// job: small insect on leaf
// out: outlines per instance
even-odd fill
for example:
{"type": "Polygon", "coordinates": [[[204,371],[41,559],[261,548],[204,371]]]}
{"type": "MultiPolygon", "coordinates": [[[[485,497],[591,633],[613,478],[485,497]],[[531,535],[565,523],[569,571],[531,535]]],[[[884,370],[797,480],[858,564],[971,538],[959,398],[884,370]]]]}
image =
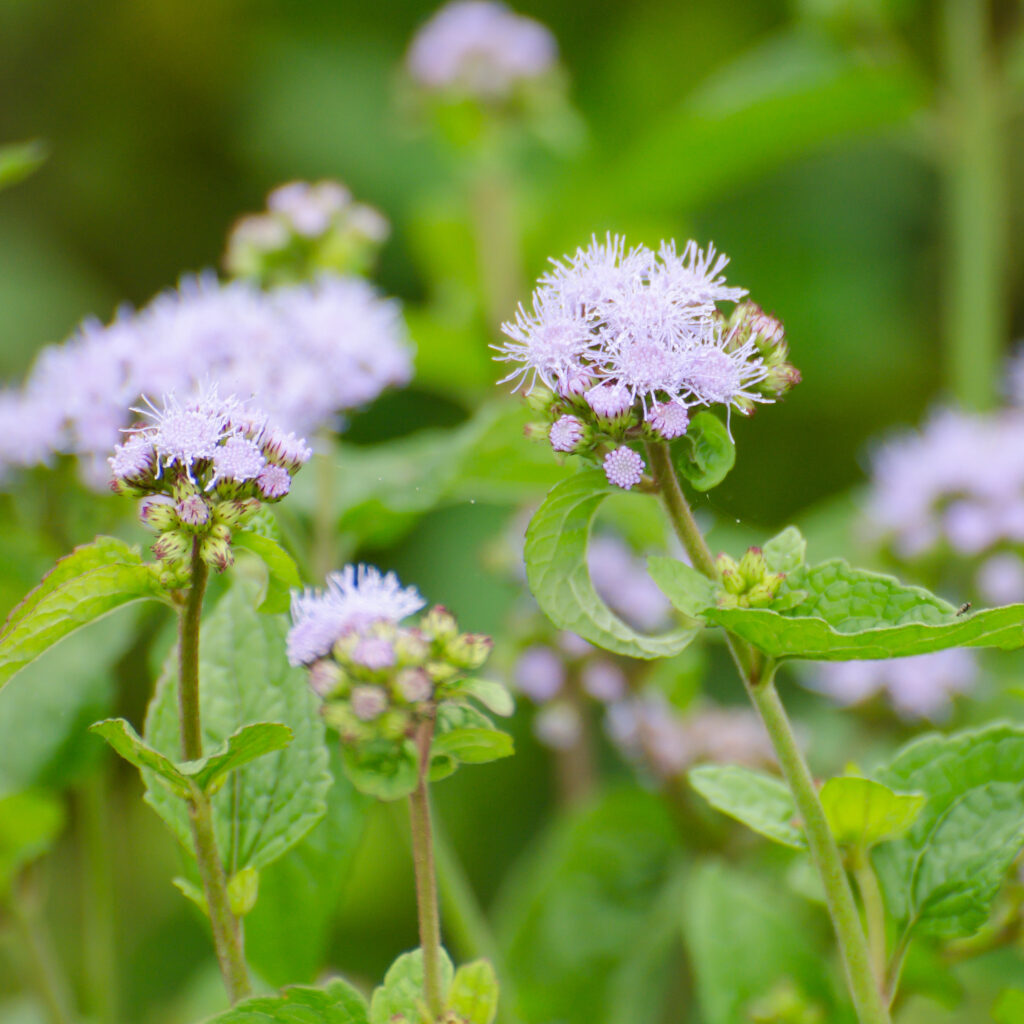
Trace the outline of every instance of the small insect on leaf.
{"type": "Polygon", "coordinates": [[[958,609],[956,613],[957,617],[961,616],[967,613],[970,609],[972,605],[970,601],[966,601],[958,609]]]}

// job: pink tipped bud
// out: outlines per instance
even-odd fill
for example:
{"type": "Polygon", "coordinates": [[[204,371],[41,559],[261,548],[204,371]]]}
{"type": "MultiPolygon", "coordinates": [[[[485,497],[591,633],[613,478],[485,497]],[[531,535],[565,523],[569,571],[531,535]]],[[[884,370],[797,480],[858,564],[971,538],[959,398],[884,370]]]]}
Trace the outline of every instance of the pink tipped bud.
{"type": "Polygon", "coordinates": [[[256,481],[257,487],[261,495],[268,501],[278,500],[289,493],[291,482],[291,477],[287,469],[280,465],[268,464],[260,473],[256,481]]]}
{"type": "Polygon", "coordinates": [[[550,428],[548,437],[552,447],[555,451],[571,453],[579,448],[585,437],[585,426],[576,416],[566,414],[559,418],[550,428]]]}
{"type": "Polygon", "coordinates": [[[175,529],[179,524],[173,501],[165,495],[153,495],[143,499],[139,508],[139,520],[147,527],[161,533],[175,529]]]}
{"type": "Polygon", "coordinates": [[[396,685],[402,698],[409,703],[419,703],[430,699],[433,692],[433,685],[429,675],[423,669],[406,669],[400,672],[396,680],[396,685]]]}
{"type": "Polygon", "coordinates": [[[480,634],[468,634],[462,634],[446,645],[445,652],[449,661],[458,668],[471,671],[482,666],[489,656],[493,647],[493,640],[488,636],[480,634]]]}
{"type": "Polygon", "coordinates": [[[332,660],[328,658],[322,658],[313,662],[310,666],[309,682],[312,689],[320,697],[326,699],[334,695],[341,689],[346,678],[342,669],[332,660]]]}
{"type": "Polygon", "coordinates": [[[263,455],[269,463],[282,467],[292,473],[296,471],[310,459],[313,451],[306,444],[304,439],[299,438],[293,433],[284,434],[272,428],[264,434],[262,444],[263,455]]]}
{"type": "Polygon", "coordinates": [[[216,523],[223,524],[231,529],[241,526],[262,507],[258,499],[245,499],[231,500],[220,502],[213,507],[213,518],[216,523]]]}
{"type": "Polygon", "coordinates": [[[191,537],[178,530],[171,530],[163,533],[158,537],[153,546],[155,556],[162,561],[171,561],[184,559],[189,553],[191,549],[191,537]]]}
{"type": "Polygon", "coordinates": [[[221,572],[230,567],[234,562],[234,558],[229,541],[214,535],[212,531],[211,534],[203,539],[200,544],[200,556],[204,562],[216,571],[221,572]]]}
{"type": "Polygon", "coordinates": [[[210,512],[207,503],[197,494],[193,494],[176,504],[175,509],[179,518],[184,526],[194,531],[206,525],[210,518],[210,512]]]}
{"type": "Polygon", "coordinates": [[[440,605],[434,605],[422,618],[419,625],[422,632],[436,641],[444,643],[454,640],[458,633],[458,626],[455,617],[444,607],[440,605]]]}
{"type": "Polygon", "coordinates": [[[361,685],[353,688],[350,698],[351,709],[356,718],[364,722],[371,721],[381,715],[386,709],[388,705],[387,694],[381,687],[369,685],[361,685]]]}

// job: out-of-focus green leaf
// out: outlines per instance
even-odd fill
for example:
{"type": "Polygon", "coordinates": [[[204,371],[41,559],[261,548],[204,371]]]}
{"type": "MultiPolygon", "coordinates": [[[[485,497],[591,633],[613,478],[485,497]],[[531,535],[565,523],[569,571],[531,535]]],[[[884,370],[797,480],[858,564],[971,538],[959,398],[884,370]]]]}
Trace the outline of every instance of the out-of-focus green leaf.
{"type": "Polygon", "coordinates": [[[59,562],[43,580],[11,613],[0,635],[0,686],[52,646],[84,626],[127,604],[143,599],[168,600],[150,567],[143,563],[138,551],[113,538],[99,538],[95,543],[78,548],[59,562]]]}
{"type": "Polygon", "coordinates": [[[260,611],[274,614],[285,613],[289,611],[291,590],[301,588],[302,584],[297,565],[289,553],[275,540],[260,533],[246,530],[233,533],[232,538],[233,545],[251,552],[263,562],[267,573],[267,582],[265,595],[259,607],[260,611]]]}
{"type": "Polygon", "coordinates": [[[797,811],[791,792],[780,779],[736,765],[708,764],[696,767],[687,774],[690,785],[714,807],[762,835],[784,845],[799,849],[807,847],[801,827],[796,824],[797,811]]]}
{"type": "Polygon", "coordinates": [[[47,147],[39,139],[19,144],[10,144],[0,147],[0,190],[12,185],[30,175],[43,163],[47,155],[47,147]]]}
{"type": "Polygon", "coordinates": [[[399,745],[386,740],[356,745],[346,744],[341,748],[345,772],[352,783],[361,793],[384,800],[394,800],[403,798],[413,792],[418,784],[419,763],[416,749],[411,740],[399,745]]]}
{"type": "Polygon", "coordinates": [[[591,526],[600,504],[611,489],[602,472],[595,470],[579,473],[553,488],[533,518],[527,531],[524,555],[530,588],[544,612],[557,627],[573,631],[593,643],[608,650],[631,657],[645,659],[668,657],[678,653],[697,635],[694,629],[677,629],[660,636],[648,636],[638,633],[612,612],[598,595],[590,578],[586,560],[586,552],[591,526]]]}
{"type": "MultiPolygon", "coordinates": [[[[420,1007],[423,1003],[423,966],[421,949],[401,954],[388,969],[382,985],[377,987],[372,994],[370,1009],[370,1024],[395,1024],[395,1018],[403,1018],[410,1024],[415,1024],[420,1018],[420,1007]]],[[[444,992],[448,991],[453,978],[453,966],[446,952],[441,949],[441,987],[444,992]]]]}
{"type": "Polygon", "coordinates": [[[881,782],[897,790],[924,792],[927,802],[906,835],[878,847],[873,855],[890,913],[905,931],[950,938],[972,935],[985,923],[1005,875],[1024,843],[1024,726],[995,724],[982,729],[949,736],[931,735],[915,740],[901,750],[889,764],[874,774],[881,782]]]}
{"type": "Polygon", "coordinates": [[[821,789],[820,798],[830,828],[838,844],[866,849],[906,832],[920,814],[925,802],[925,795],[917,793],[898,793],[873,780],[851,776],[842,776],[828,779],[821,789]]]}
{"type": "Polygon", "coordinates": [[[0,797],[0,896],[5,895],[18,871],[48,851],[64,826],[65,818],[63,804],[53,795],[41,790],[27,790],[0,797]]]}
{"type": "Polygon", "coordinates": [[[472,677],[467,677],[452,684],[446,684],[443,688],[444,697],[464,697],[476,700],[492,713],[504,717],[512,715],[515,708],[514,698],[506,686],[499,682],[472,677]]]}
{"type": "MultiPolygon", "coordinates": [[[[200,646],[200,703],[204,744],[213,751],[241,728],[272,719],[289,729],[294,738],[286,748],[264,755],[236,770],[231,783],[213,795],[214,820],[219,849],[230,872],[248,866],[263,869],[301,839],[325,814],[325,795],[330,784],[323,724],[303,670],[289,666],[285,653],[287,624],[283,617],[259,614],[246,587],[235,584],[223,596],[202,623],[200,646]]],[[[177,710],[177,667],[173,652],[168,661],[147,715],[145,737],[154,748],[172,757],[179,751],[180,737],[177,710]]],[[[149,785],[146,798],[170,826],[186,848],[192,848],[186,804],[160,786],[149,785]]]]}
{"type": "Polygon", "coordinates": [[[670,444],[673,466],[697,491],[709,491],[722,482],[734,466],[736,454],[735,447],[725,426],[716,415],[708,411],[701,411],[692,417],[685,435],[670,444]]]}
{"type": "Polygon", "coordinates": [[[588,1024],[603,1019],[618,971],[650,932],[652,915],[678,869],[678,834],[663,802],[653,794],[635,788],[605,793],[597,802],[556,823],[508,881],[502,893],[496,917],[509,971],[516,979],[517,1011],[525,1020],[559,1020],[571,1024],[588,1024]]]}
{"type": "Polygon", "coordinates": [[[698,1001],[706,1024],[744,1024],[749,1004],[787,981],[807,1000],[819,1007],[830,1024],[852,1021],[848,1007],[835,1000],[828,973],[822,970],[823,954],[813,941],[814,933],[801,907],[786,898],[782,888],[767,886],[717,862],[705,862],[691,876],[683,909],[683,930],[695,972],[698,1001]]]}
{"type": "Polygon", "coordinates": [[[327,795],[327,812],[323,820],[314,827],[302,841],[260,873],[259,901],[245,922],[246,956],[256,971],[271,985],[313,981],[324,966],[332,925],[349,877],[349,869],[363,835],[363,825],[372,802],[353,787],[342,770],[339,744],[330,743],[331,772],[335,780],[327,795]]]}
{"type": "Polygon", "coordinates": [[[354,987],[340,979],[334,979],[322,988],[300,986],[288,987],[279,995],[257,997],[244,1000],[230,1009],[207,1020],[206,1024],[368,1024],[369,1018],[365,999],[354,987]]]}
{"type": "Polygon", "coordinates": [[[1009,989],[1002,994],[994,1007],[992,1012],[993,1020],[998,1024],[1024,1024],[1024,991],[1013,989],[1009,989]]]}
{"type": "Polygon", "coordinates": [[[498,1008],[499,992],[498,981],[493,966],[486,960],[478,960],[459,967],[455,973],[445,1003],[446,1010],[455,1014],[456,1018],[469,1024],[492,1024],[498,1008]]]}

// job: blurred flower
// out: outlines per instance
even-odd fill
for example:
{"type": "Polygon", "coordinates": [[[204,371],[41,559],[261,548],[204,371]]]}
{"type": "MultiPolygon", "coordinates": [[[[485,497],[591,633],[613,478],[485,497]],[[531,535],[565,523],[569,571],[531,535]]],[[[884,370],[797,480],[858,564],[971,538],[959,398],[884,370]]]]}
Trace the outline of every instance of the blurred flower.
{"type": "Polygon", "coordinates": [[[504,99],[522,82],[542,76],[554,67],[557,57],[557,45],[551,33],[537,21],[516,14],[503,4],[484,0],[455,0],[438,10],[419,30],[411,43],[407,58],[407,66],[412,77],[425,89],[463,92],[482,99],[504,99]]]}
{"type": "Polygon", "coordinates": [[[588,547],[588,567],[591,579],[598,594],[614,611],[635,628],[650,632],[666,624],[670,620],[671,606],[666,597],[647,573],[644,560],[638,557],[620,540],[608,534],[594,535],[588,547]]]}
{"type": "Polygon", "coordinates": [[[971,690],[977,682],[978,668],[975,654],[967,649],[950,649],[921,655],[885,660],[860,660],[819,664],[806,684],[845,706],[860,704],[878,694],[883,694],[902,718],[938,721],[948,717],[953,697],[971,690]]]}
{"type": "Polygon", "coordinates": [[[539,742],[555,750],[565,750],[574,746],[580,738],[582,731],[582,724],[579,711],[570,703],[559,701],[550,704],[541,709],[534,719],[533,732],[539,742]]]}
{"type": "Polygon", "coordinates": [[[517,688],[536,703],[543,703],[551,700],[560,693],[565,683],[566,671],[561,658],[552,648],[542,645],[535,645],[523,651],[515,665],[513,676],[517,688]]]}

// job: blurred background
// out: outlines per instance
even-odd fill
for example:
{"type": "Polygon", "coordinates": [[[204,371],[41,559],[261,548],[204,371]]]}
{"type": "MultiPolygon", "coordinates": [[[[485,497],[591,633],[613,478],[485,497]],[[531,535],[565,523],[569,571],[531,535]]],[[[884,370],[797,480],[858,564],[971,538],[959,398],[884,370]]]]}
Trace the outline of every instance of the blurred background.
{"type": "MultiPolygon", "coordinates": [[[[404,439],[425,428],[457,432],[499,394],[487,347],[549,260],[610,231],[653,246],[664,238],[709,240],[732,258],[727,276],[783,321],[804,384],[748,421],[734,417],[737,468],[697,509],[725,538],[739,520],[759,536],[799,517],[849,546],[849,509],[876,440],[947,400],[983,411],[1003,401],[1003,367],[1024,318],[1020,180],[1024,150],[1024,40],[1019,3],[975,0],[639,0],[626,4],[553,0],[515,5],[551,28],[561,52],[559,98],[533,125],[482,145],[464,124],[425,119],[401,73],[407,43],[436,5],[412,0],[359,5],[341,0],[211,0],[197,5],[161,0],[3,0],[0,13],[0,143],[41,139],[47,156],[35,172],[0,197],[0,380],[16,385],[42,345],[65,339],[87,315],[108,322],[122,303],[140,307],[186,272],[221,266],[229,226],[285,180],[339,179],[392,224],[373,280],[402,302],[418,355],[414,382],[351,417],[344,448],[359,499],[342,508],[341,552],[375,560],[457,611],[465,628],[501,634],[521,588],[513,575],[494,573],[496,536],[561,473],[546,452],[522,455],[518,427],[485,453],[489,466],[419,501],[411,496],[404,439]],[[393,444],[383,485],[370,445],[393,444]]],[[[140,800],[138,780],[82,736],[82,726],[116,707],[139,718],[147,690],[132,683],[130,635],[116,680],[101,672],[84,699],[65,700],[55,686],[46,708],[11,712],[0,758],[18,783],[43,783],[69,792],[70,825],[45,869],[42,900],[60,953],[95,1020],[113,1013],[89,952],[88,901],[110,899],[105,880],[82,881],[90,850],[89,807],[98,773],[112,775],[120,1020],[187,1022],[219,1007],[218,981],[198,917],[167,881],[177,870],[175,844],[140,800]],[[44,718],[63,722],[62,742],[25,753],[44,718]]],[[[513,958],[530,926],[508,909],[516,883],[551,894],[561,886],[555,868],[536,878],[538,850],[560,845],[565,863],[597,856],[564,824],[547,834],[558,797],[547,753],[520,720],[517,757],[455,778],[438,789],[440,813],[483,905],[504,907],[513,958]]],[[[379,807],[369,812],[323,926],[328,954],[300,957],[274,981],[306,981],[323,962],[375,980],[399,950],[416,945],[412,885],[400,818],[379,807]]],[[[569,904],[546,941],[563,952],[585,933],[647,934],[639,915],[672,857],[649,783],[610,815],[623,814],[615,882],[591,878],[598,902],[614,888],[615,912],[569,904]]],[[[550,1009],[526,1011],[527,1020],[582,1020],[610,1002],[582,994],[591,979],[618,969],[622,948],[596,942],[553,978],[550,1009]]],[[[679,939],[665,939],[625,992],[661,992],[644,1011],[619,992],[622,1020],[733,1020],[695,1007],[688,986],[657,957],[679,939]]],[[[0,978],[9,997],[0,1022],[40,1020],[12,939],[0,978]]],[[[29,587],[55,553],[43,542],[6,572],[5,607],[29,587]]],[[[251,940],[284,957],[291,942],[287,898],[276,919],[253,923],[251,940]]],[[[630,770],[602,746],[599,757],[615,783],[632,786],[630,770]]],[[[74,671],[75,653],[62,650],[63,667],[48,663],[37,676],[74,671]]],[[[68,527],[72,543],[89,540],[93,517],[68,527]]],[[[708,686],[729,702],[742,696],[714,678],[708,686]]]]}

